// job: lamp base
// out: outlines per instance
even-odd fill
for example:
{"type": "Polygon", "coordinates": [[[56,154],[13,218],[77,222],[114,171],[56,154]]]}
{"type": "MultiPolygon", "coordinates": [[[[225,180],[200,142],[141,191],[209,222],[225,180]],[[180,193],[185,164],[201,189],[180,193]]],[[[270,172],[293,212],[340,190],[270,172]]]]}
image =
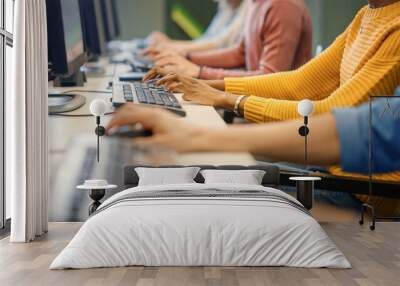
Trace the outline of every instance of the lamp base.
{"type": "Polygon", "coordinates": [[[89,216],[97,210],[97,209],[101,204],[100,200],[104,197],[105,193],[105,189],[92,189],[90,190],[89,191],[89,197],[94,201],[89,207],[89,216]]]}

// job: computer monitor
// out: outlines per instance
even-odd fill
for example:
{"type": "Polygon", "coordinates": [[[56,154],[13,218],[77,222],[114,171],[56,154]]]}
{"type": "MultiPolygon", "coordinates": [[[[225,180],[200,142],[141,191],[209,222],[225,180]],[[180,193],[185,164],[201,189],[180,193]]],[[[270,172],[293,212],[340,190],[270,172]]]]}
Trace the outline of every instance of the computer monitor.
{"type": "Polygon", "coordinates": [[[115,32],[115,36],[118,37],[120,36],[120,27],[119,16],[118,11],[117,0],[111,0],[112,6],[112,10],[114,22],[115,32]]]}
{"type": "Polygon", "coordinates": [[[98,56],[104,55],[106,51],[106,46],[105,29],[103,20],[102,11],[101,0],[80,0],[81,8],[81,13],[83,25],[83,29],[84,41],[88,54],[90,60],[96,60],[98,56]]]}
{"type": "Polygon", "coordinates": [[[50,67],[53,75],[63,78],[67,78],[79,73],[81,67],[87,60],[84,44],[80,11],[79,0],[46,0],[48,38],[48,50],[50,67]]]}
{"type": "MultiPolygon", "coordinates": [[[[84,46],[82,27],[80,12],[79,0],[46,0],[47,21],[48,35],[48,53],[50,74],[54,79],[54,86],[70,86],[83,85],[84,81],[84,76],[80,71],[81,66],[86,62],[86,52],[84,46]]],[[[85,103],[85,99],[81,96],[69,94],[68,95],[60,94],[49,94],[49,113],[59,113],[73,110],[78,108],[85,103]]]]}
{"type": "Polygon", "coordinates": [[[108,42],[113,40],[117,37],[118,37],[120,33],[120,29],[118,17],[117,12],[117,7],[116,0],[101,0],[102,8],[103,19],[105,28],[106,41],[108,42]]]}

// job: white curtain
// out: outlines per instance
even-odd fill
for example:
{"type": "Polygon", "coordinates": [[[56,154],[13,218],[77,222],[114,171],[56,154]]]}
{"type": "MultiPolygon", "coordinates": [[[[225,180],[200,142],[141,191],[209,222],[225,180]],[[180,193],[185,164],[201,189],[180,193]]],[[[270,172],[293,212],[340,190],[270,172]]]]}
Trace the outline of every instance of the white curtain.
{"type": "Polygon", "coordinates": [[[15,4],[14,43],[13,55],[15,64],[13,72],[12,93],[10,97],[6,98],[7,105],[6,118],[6,148],[7,152],[6,161],[8,172],[8,181],[7,185],[11,190],[11,242],[27,242],[32,240],[46,232],[48,228],[47,200],[48,194],[48,163],[47,158],[48,154],[47,131],[47,96],[48,92],[47,67],[47,32],[45,0],[17,0],[15,4]]]}

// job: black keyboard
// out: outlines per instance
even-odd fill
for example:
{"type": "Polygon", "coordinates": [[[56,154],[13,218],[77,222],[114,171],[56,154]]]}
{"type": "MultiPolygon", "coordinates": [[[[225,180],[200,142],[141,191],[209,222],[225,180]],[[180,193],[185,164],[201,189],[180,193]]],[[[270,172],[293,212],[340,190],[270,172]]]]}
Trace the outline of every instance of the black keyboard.
{"type": "Polygon", "coordinates": [[[134,83],[122,82],[117,81],[113,83],[113,94],[112,101],[114,106],[119,107],[125,103],[130,102],[141,104],[152,105],[158,106],[164,108],[181,116],[186,116],[186,113],[177,99],[173,93],[167,91],[162,87],[157,87],[152,84],[143,83],[137,82],[134,83]]]}
{"type": "Polygon", "coordinates": [[[135,54],[133,64],[134,69],[146,72],[151,70],[155,66],[154,61],[140,56],[135,54]]]}

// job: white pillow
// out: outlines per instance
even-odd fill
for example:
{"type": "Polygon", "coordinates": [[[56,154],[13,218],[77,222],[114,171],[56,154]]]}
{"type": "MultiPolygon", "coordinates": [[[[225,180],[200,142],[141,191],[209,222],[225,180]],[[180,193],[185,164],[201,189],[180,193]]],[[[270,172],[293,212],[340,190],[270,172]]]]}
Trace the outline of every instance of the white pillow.
{"type": "Polygon", "coordinates": [[[134,169],[138,175],[139,179],[138,185],[141,186],[157,185],[176,184],[195,183],[194,179],[197,175],[200,169],[201,168],[195,167],[173,168],[153,168],[139,167],[134,169]]]}
{"type": "Polygon", "coordinates": [[[264,176],[267,172],[260,170],[213,170],[202,170],[201,173],[205,180],[206,185],[207,184],[217,183],[236,184],[257,185],[261,185],[264,176]]]}

